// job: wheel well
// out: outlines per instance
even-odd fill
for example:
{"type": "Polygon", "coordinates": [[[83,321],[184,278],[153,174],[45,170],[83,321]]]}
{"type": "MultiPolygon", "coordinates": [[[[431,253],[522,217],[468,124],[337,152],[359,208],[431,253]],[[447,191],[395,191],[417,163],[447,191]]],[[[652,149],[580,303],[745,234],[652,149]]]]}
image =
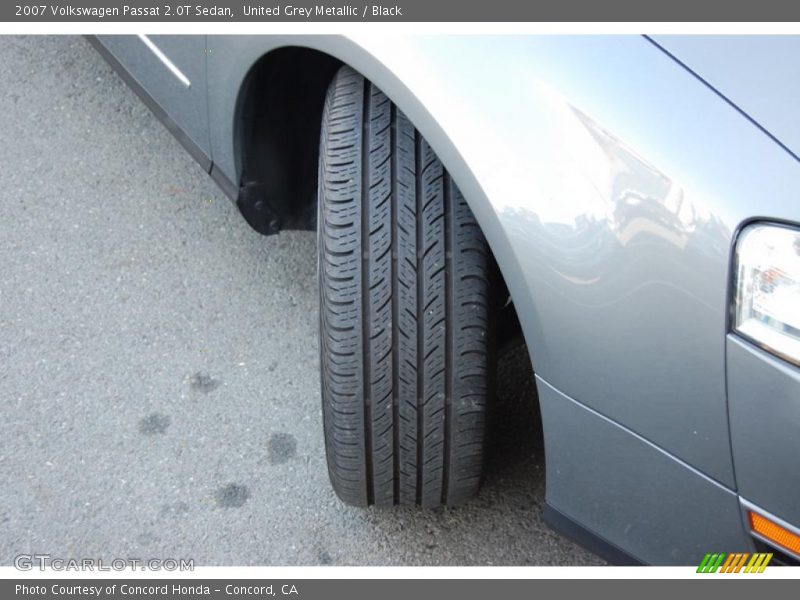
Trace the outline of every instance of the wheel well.
{"type": "MultiPolygon", "coordinates": [[[[283,47],[265,55],[255,63],[245,79],[239,98],[236,121],[237,157],[242,172],[237,203],[246,221],[260,233],[269,235],[284,230],[314,230],[316,226],[316,199],[318,176],[319,141],[323,108],[328,86],[343,62],[319,51],[301,47],[283,47]]],[[[496,269],[500,286],[497,329],[498,342],[501,346],[521,339],[521,327],[502,274],[496,269]]]]}
{"type": "Polygon", "coordinates": [[[342,63],[327,54],[303,47],[285,47],[270,52],[257,61],[245,78],[239,98],[235,128],[241,177],[237,204],[244,217],[253,228],[264,234],[273,234],[283,229],[314,229],[316,222],[316,198],[318,151],[322,110],[328,85],[342,63]]]}

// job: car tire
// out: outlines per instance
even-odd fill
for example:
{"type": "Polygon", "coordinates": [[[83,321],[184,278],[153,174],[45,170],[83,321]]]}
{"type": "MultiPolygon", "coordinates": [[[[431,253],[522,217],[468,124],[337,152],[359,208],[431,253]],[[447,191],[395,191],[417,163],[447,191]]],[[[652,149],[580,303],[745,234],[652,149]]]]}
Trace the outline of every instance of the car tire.
{"type": "Polygon", "coordinates": [[[323,113],[319,167],[318,257],[319,261],[321,382],[327,463],[334,490],[345,503],[360,506],[418,505],[427,507],[459,505],[476,495],[482,478],[485,446],[486,415],[494,366],[492,330],[493,295],[491,254],[483,235],[464,198],[436,155],[402,112],[379,89],[349,67],[342,67],[329,87],[323,113]]]}

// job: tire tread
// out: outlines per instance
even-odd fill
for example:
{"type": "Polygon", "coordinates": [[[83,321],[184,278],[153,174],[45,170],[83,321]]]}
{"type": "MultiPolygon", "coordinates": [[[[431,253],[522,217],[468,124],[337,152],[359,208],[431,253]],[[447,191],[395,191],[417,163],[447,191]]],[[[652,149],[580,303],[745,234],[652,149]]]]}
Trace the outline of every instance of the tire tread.
{"type": "Polygon", "coordinates": [[[477,494],[482,472],[486,413],[492,362],[490,309],[491,276],[488,246],[465,200],[433,150],[401,111],[376,87],[348,67],[343,67],[332,81],[325,103],[320,153],[319,244],[321,350],[323,410],[328,468],[335,491],[344,501],[356,505],[418,505],[430,507],[461,504],[477,494]]]}

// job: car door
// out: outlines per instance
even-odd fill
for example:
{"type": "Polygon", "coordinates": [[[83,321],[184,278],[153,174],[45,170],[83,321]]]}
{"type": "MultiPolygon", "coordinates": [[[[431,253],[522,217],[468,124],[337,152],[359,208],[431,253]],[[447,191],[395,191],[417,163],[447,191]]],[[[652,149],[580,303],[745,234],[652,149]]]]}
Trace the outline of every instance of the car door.
{"type": "Polygon", "coordinates": [[[206,58],[206,35],[135,35],[110,35],[98,36],[99,41],[127,72],[149,95],[166,115],[165,123],[202,165],[210,167],[210,150],[207,103],[206,58]]]}

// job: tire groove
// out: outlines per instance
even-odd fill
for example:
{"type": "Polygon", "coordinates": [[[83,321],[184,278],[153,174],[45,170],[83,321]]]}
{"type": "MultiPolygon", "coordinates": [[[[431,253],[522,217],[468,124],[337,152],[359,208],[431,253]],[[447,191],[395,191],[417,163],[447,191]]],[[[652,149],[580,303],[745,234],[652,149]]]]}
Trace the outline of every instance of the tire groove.
{"type": "MultiPolygon", "coordinates": [[[[421,401],[424,391],[424,361],[419,360],[424,354],[424,341],[423,336],[424,318],[418,318],[417,333],[417,396],[416,400],[417,412],[417,429],[416,433],[417,451],[417,459],[416,464],[417,470],[416,501],[417,505],[422,505],[423,463],[423,430],[424,422],[423,407],[421,401]]],[[[424,303],[422,278],[423,270],[423,259],[419,251],[422,244],[421,208],[422,192],[422,179],[420,170],[421,156],[421,136],[415,128],[414,155],[416,176],[415,183],[415,199],[417,215],[416,246],[417,263],[416,267],[417,287],[417,312],[424,303]]]]}
{"type": "Polygon", "coordinates": [[[453,332],[453,325],[452,320],[455,315],[452,310],[453,306],[453,281],[454,277],[452,255],[453,246],[451,237],[455,215],[452,209],[452,181],[449,175],[445,174],[443,194],[444,213],[445,269],[444,313],[445,327],[445,370],[444,374],[445,384],[444,446],[443,479],[441,503],[447,506],[449,494],[452,424],[452,395],[453,391],[452,378],[454,376],[452,355],[454,346],[452,338],[453,332]]]}
{"type": "Polygon", "coordinates": [[[399,159],[399,154],[397,146],[397,108],[392,102],[390,108],[390,151],[392,158],[390,166],[391,188],[390,197],[391,225],[390,229],[391,241],[391,272],[392,324],[391,345],[393,350],[392,355],[392,425],[393,447],[392,451],[393,465],[393,504],[397,505],[400,501],[400,447],[399,392],[399,300],[397,296],[398,268],[398,224],[397,213],[399,209],[399,199],[397,195],[397,163],[399,159]]]}
{"type": "Polygon", "coordinates": [[[369,301],[369,248],[370,244],[369,231],[369,155],[368,151],[370,131],[370,106],[371,84],[364,79],[363,90],[361,168],[361,214],[362,288],[362,380],[364,412],[365,480],[367,505],[372,504],[374,495],[373,486],[372,457],[372,433],[370,355],[370,339],[369,330],[370,324],[369,301]]]}

